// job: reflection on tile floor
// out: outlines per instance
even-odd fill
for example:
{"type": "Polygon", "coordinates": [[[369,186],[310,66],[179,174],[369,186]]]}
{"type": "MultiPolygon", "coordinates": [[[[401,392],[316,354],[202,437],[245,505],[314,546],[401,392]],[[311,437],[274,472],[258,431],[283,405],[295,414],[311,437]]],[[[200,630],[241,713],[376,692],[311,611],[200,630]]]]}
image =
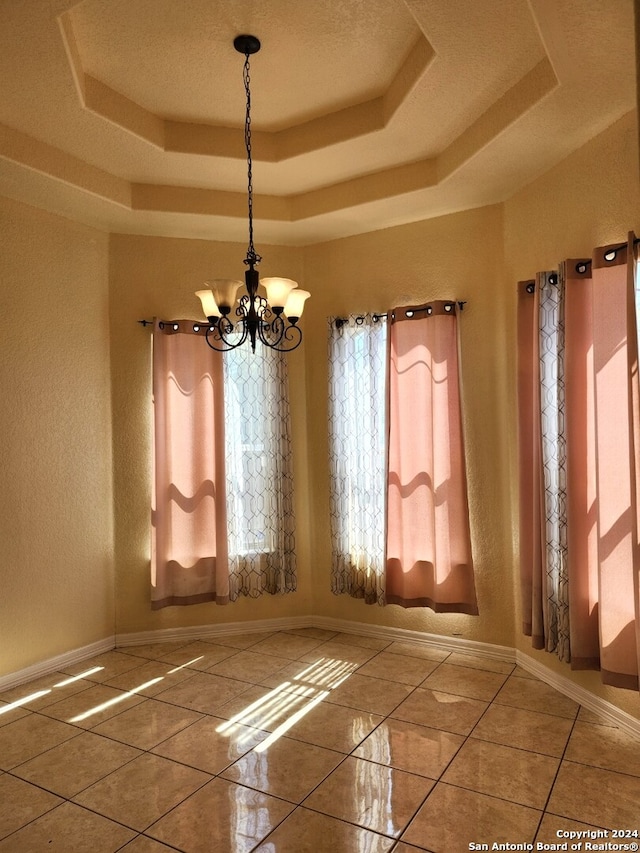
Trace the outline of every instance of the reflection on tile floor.
{"type": "Polygon", "coordinates": [[[236,635],[118,649],[0,694],[0,853],[116,853],[324,853],[456,853],[501,844],[561,844],[560,831],[602,841],[610,828],[640,831],[640,740],[598,717],[512,664],[468,654],[317,629],[301,629],[285,632],[236,635]]]}

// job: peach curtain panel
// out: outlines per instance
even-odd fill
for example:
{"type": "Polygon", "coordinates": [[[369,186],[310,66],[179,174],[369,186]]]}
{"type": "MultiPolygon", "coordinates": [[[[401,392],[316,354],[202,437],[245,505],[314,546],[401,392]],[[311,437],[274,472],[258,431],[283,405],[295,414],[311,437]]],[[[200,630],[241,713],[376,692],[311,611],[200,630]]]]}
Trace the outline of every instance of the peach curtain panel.
{"type": "Polygon", "coordinates": [[[229,600],[224,448],[224,411],[222,355],[210,349],[200,334],[193,333],[193,321],[183,321],[166,324],[155,323],[153,339],[153,429],[154,489],[152,511],[152,609],[210,601],[225,605],[229,600]]]}
{"type": "Polygon", "coordinates": [[[600,664],[598,589],[599,585],[597,519],[595,404],[593,312],[593,284],[591,262],[572,258],[563,264],[565,283],[565,367],[569,380],[566,386],[566,437],[569,450],[567,457],[567,513],[570,595],[570,628],[571,664],[574,669],[598,669],[600,664]]]}
{"type": "Polygon", "coordinates": [[[477,609],[470,535],[458,368],[456,303],[439,301],[426,305],[393,309],[389,327],[387,536],[386,541],[386,602],[406,607],[427,606],[438,612],[460,612],[477,615],[477,609]]]}
{"type": "MultiPolygon", "coordinates": [[[[567,531],[566,566],[568,579],[570,656],[572,669],[599,668],[604,684],[637,690],[640,665],[640,609],[637,483],[640,448],[640,424],[638,398],[638,356],[634,274],[636,259],[636,241],[631,234],[627,245],[596,248],[592,260],[569,260],[562,264],[565,386],[564,415],[558,425],[566,445],[566,496],[565,519],[567,531]]],[[[534,297],[521,285],[519,304],[519,363],[521,574],[525,633],[531,634],[534,646],[548,648],[547,623],[541,638],[535,622],[541,608],[536,576],[541,576],[544,599],[548,531],[544,516],[546,480],[540,452],[539,423],[545,424],[538,405],[541,363],[538,341],[544,340],[537,306],[541,296],[534,297]]]]}
{"type": "Polygon", "coordinates": [[[595,435],[597,500],[597,547],[599,574],[598,599],[601,671],[604,683],[637,689],[640,657],[640,612],[637,498],[637,468],[640,445],[638,407],[638,362],[634,283],[634,242],[631,238],[628,246],[616,252],[610,261],[607,248],[595,250],[592,267],[593,287],[593,365],[595,384],[595,435]]]}

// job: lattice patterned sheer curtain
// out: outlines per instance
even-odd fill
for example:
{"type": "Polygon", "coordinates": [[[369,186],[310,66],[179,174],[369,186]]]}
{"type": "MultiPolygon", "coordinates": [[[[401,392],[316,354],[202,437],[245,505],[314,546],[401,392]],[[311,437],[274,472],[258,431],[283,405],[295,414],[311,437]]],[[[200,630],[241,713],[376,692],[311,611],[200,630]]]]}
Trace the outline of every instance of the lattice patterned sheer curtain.
{"type": "Polygon", "coordinates": [[[254,353],[246,346],[223,355],[225,396],[227,527],[231,601],[242,595],[256,598],[263,593],[284,593],[296,590],[295,522],[293,500],[293,478],[286,355],[261,346],[254,353]]]}
{"type": "Polygon", "coordinates": [[[561,661],[570,661],[566,488],[567,484],[565,418],[565,375],[564,364],[565,342],[564,316],[565,306],[565,288],[564,275],[556,272],[542,272],[537,275],[535,304],[538,310],[540,390],[540,430],[543,485],[542,489],[545,533],[545,587],[542,600],[543,608],[545,647],[547,651],[555,651],[561,661]]]}
{"type": "Polygon", "coordinates": [[[369,603],[384,604],[385,464],[385,391],[387,323],[385,317],[375,320],[372,315],[345,318],[329,318],[329,425],[331,482],[330,497],[332,552],[331,589],[336,594],[345,593],[369,603]]]}
{"type": "Polygon", "coordinates": [[[195,334],[191,320],[155,324],[153,341],[154,451],[151,572],[153,609],[211,601],[224,605],[242,595],[256,597],[264,593],[283,593],[296,589],[292,467],[286,357],[261,346],[254,354],[243,349],[221,354],[207,347],[203,329],[195,334]]]}

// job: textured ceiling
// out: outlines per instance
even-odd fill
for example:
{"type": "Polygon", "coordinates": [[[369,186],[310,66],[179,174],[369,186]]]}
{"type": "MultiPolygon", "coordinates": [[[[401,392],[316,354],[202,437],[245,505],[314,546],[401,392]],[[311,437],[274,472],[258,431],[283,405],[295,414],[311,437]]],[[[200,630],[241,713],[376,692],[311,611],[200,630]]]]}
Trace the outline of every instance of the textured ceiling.
{"type": "Polygon", "coordinates": [[[303,244],[381,228],[501,201],[635,107],[633,0],[325,0],[321,3],[275,0],[0,0],[0,193],[112,231],[245,241],[246,235],[243,57],[233,49],[233,37],[245,31],[259,36],[263,49],[251,59],[251,73],[256,243],[303,244]]]}

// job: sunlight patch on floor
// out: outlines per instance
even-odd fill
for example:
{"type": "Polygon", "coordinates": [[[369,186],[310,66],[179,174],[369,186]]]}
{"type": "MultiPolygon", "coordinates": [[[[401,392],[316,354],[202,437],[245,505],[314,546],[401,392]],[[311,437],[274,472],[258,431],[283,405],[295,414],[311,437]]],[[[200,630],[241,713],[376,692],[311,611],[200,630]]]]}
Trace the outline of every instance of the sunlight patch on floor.
{"type": "Polygon", "coordinates": [[[80,722],[113,706],[122,702],[145,689],[163,680],[163,677],[157,677],[146,682],[122,694],[93,707],[85,712],[74,717],[68,720],[69,723],[73,723],[80,722]]]}
{"type": "MultiPolygon", "coordinates": [[[[264,729],[281,720],[268,737],[252,750],[256,752],[263,752],[287,731],[330,695],[331,691],[335,689],[346,680],[357,667],[356,664],[329,658],[321,658],[306,668],[290,681],[285,681],[217,727],[216,732],[230,736],[245,726],[264,729]]],[[[252,733],[246,733],[239,738],[239,743],[252,737],[252,733]]]]}
{"type": "Polygon", "coordinates": [[[50,688],[36,691],[21,698],[0,707],[0,715],[4,714],[21,706],[31,702],[53,692],[57,688],[62,688],[97,672],[104,668],[101,666],[95,666],[77,675],[65,679],[55,684],[50,688]]]}

